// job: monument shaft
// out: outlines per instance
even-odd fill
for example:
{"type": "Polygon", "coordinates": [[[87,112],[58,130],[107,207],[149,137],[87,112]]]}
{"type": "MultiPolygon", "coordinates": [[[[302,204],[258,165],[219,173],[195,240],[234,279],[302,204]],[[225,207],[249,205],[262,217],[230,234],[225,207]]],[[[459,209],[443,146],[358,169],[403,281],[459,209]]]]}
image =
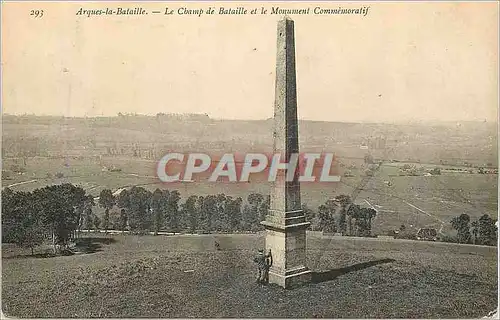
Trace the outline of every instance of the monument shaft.
{"type": "MultiPolygon", "coordinates": [[[[266,250],[270,249],[273,257],[273,264],[269,273],[269,281],[286,288],[310,281],[311,273],[306,266],[306,230],[309,225],[301,208],[299,173],[296,169],[293,181],[286,181],[286,170],[279,170],[274,184],[271,196],[271,204],[268,216],[262,223],[266,228],[266,250]]],[[[299,149],[297,107],[295,56],[294,22],[287,18],[278,22],[277,39],[277,53],[274,114],[274,153],[281,153],[281,162],[293,163],[293,155],[298,156],[299,149]]]]}

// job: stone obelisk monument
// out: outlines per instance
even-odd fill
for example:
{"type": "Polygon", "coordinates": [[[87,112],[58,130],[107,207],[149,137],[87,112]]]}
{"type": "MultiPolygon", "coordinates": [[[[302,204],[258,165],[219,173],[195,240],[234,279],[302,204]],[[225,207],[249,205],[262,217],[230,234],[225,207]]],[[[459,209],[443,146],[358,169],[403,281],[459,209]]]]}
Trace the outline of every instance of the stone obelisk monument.
{"type": "MultiPolygon", "coordinates": [[[[299,172],[295,171],[293,179],[286,180],[286,170],[278,170],[274,185],[271,194],[271,203],[268,215],[262,223],[266,229],[266,252],[270,250],[274,261],[269,273],[269,282],[288,288],[303,284],[311,280],[311,272],[306,266],[306,230],[310,223],[306,221],[305,216],[301,208],[300,186],[298,178],[299,172]]],[[[299,155],[297,107],[295,56],[294,22],[286,17],[278,22],[277,35],[277,53],[274,114],[274,154],[281,154],[280,162],[290,163],[293,154],[299,155]]]]}

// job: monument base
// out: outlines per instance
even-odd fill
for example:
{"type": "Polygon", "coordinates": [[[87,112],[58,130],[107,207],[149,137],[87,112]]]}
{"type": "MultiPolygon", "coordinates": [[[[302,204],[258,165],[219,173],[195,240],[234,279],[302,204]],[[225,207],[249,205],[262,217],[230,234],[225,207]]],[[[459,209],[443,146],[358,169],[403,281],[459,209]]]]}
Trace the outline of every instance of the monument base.
{"type": "Polygon", "coordinates": [[[306,266],[301,268],[292,270],[288,270],[285,272],[279,272],[271,268],[269,272],[269,282],[278,285],[287,289],[295,288],[302,286],[311,282],[312,273],[306,266]]]}
{"type": "MultiPolygon", "coordinates": [[[[306,266],[306,230],[310,223],[304,221],[305,217],[300,214],[302,210],[298,210],[281,215],[286,217],[291,213],[297,214],[294,216],[285,218],[285,223],[278,224],[268,221],[260,222],[266,227],[266,252],[271,252],[273,263],[269,271],[269,283],[278,285],[287,289],[303,285],[311,281],[311,272],[306,266]]],[[[272,221],[276,217],[268,216],[267,218],[272,221]]]]}

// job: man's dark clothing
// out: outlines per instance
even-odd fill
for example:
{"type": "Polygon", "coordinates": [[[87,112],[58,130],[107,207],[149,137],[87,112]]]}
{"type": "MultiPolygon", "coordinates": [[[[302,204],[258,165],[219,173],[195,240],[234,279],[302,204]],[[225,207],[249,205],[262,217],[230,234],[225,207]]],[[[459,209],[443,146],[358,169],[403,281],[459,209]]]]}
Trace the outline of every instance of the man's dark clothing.
{"type": "Polygon", "coordinates": [[[257,281],[262,283],[268,283],[269,281],[269,270],[272,265],[272,257],[270,253],[266,255],[263,254],[263,252],[259,252],[259,254],[254,258],[254,262],[256,262],[258,266],[258,277],[257,281]]]}

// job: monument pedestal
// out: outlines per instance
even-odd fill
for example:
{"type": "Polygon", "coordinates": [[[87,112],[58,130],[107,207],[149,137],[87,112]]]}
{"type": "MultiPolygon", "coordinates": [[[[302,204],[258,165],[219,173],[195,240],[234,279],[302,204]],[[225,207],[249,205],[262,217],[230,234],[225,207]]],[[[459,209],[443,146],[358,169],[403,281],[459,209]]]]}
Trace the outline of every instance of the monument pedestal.
{"type": "Polygon", "coordinates": [[[306,260],[306,230],[311,223],[305,221],[305,217],[302,213],[302,210],[288,212],[283,216],[289,216],[283,220],[273,214],[278,210],[270,210],[271,214],[267,218],[267,220],[262,222],[266,229],[266,252],[271,251],[273,260],[273,264],[269,272],[269,282],[279,285],[285,288],[290,288],[299,286],[311,282],[311,272],[305,264],[306,260]]]}

